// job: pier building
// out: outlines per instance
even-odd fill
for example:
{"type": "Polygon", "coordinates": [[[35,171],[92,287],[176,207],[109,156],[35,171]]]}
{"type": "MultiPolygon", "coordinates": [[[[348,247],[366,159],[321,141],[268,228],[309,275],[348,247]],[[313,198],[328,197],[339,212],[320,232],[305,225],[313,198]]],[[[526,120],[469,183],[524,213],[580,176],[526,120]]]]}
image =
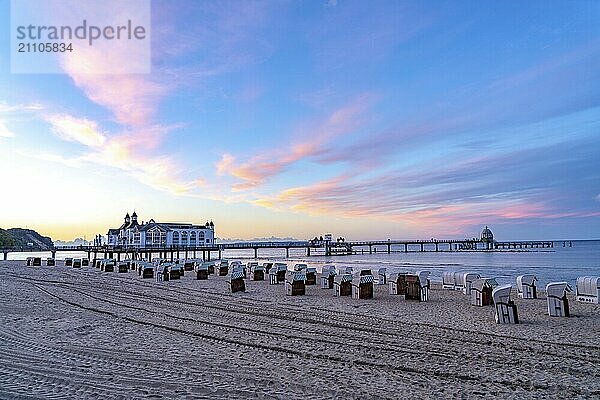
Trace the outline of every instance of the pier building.
{"type": "Polygon", "coordinates": [[[135,210],[131,216],[127,213],[122,224],[119,228],[109,229],[107,235],[107,244],[110,246],[117,246],[138,248],[157,247],[165,248],[170,247],[189,247],[214,246],[214,223],[207,221],[205,225],[197,225],[189,223],[161,223],[157,222],[152,219],[145,223],[139,223],[137,214],[135,210]]]}

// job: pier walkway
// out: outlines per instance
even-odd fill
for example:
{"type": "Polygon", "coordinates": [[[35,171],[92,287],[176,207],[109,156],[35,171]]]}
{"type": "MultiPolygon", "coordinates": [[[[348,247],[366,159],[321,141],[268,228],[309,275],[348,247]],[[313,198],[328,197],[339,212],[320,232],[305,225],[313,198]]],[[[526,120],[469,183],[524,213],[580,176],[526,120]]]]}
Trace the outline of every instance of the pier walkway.
{"type": "MultiPolygon", "coordinates": [[[[143,247],[125,246],[58,246],[45,251],[51,252],[53,258],[59,252],[71,252],[76,251],[87,252],[89,258],[97,258],[99,254],[107,258],[115,257],[120,260],[121,255],[135,259],[142,257],[150,260],[154,256],[165,258],[196,257],[201,254],[201,258],[205,260],[211,260],[213,253],[217,253],[217,259],[221,258],[224,250],[254,250],[254,257],[258,258],[260,249],[284,249],[288,258],[290,249],[306,249],[306,256],[311,256],[311,250],[323,250],[318,252],[328,256],[341,255],[403,252],[448,251],[492,251],[497,250],[554,248],[554,241],[527,241],[487,242],[476,239],[467,239],[393,240],[389,239],[376,241],[271,241],[224,243],[208,246],[172,246],[168,247],[152,246],[143,247]]],[[[10,248],[0,250],[4,255],[4,260],[8,258],[8,253],[41,251],[33,248],[10,248]]]]}

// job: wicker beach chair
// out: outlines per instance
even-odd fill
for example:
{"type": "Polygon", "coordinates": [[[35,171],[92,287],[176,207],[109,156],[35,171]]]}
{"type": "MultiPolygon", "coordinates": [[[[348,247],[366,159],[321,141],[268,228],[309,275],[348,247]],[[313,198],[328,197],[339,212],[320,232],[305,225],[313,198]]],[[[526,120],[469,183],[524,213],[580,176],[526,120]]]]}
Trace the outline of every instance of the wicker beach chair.
{"type": "Polygon", "coordinates": [[[322,271],[320,276],[321,282],[321,288],[324,289],[333,289],[334,285],[334,278],[336,274],[336,271],[335,266],[331,265],[325,265],[327,266],[323,266],[322,271]]]}
{"type": "Polygon", "coordinates": [[[453,271],[445,271],[443,272],[442,273],[442,288],[445,289],[455,290],[456,286],[456,276],[457,272],[453,271]]]}
{"type": "Polygon", "coordinates": [[[361,270],[359,274],[354,274],[352,281],[352,299],[373,299],[373,293],[374,277],[372,274],[371,270],[361,270]]]}
{"type": "Polygon", "coordinates": [[[334,276],[334,296],[338,297],[345,296],[352,296],[352,283],[353,275],[349,273],[342,273],[334,276]]]}
{"type": "Polygon", "coordinates": [[[382,267],[378,269],[378,282],[377,280],[378,285],[386,285],[387,283],[387,268],[383,267],[382,267]]]}
{"type": "Polygon", "coordinates": [[[209,264],[204,262],[199,262],[201,263],[195,263],[195,267],[196,277],[197,280],[208,280],[209,276],[209,264]]]}
{"type": "Polygon", "coordinates": [[[254,264],[256,265],[253,265],[250,273],[252,282],[253,281],[263,281],[265,278],[265,273],[264,268],[262,265],[258,265],[258,263],[254,264]]]}
{"type": "Polygon", "coordinates": [[[229,285],[231,293],[241,292],[245,292],[246,288],[244,278],[243,270],[240,268],[234,268],[228,276],[227,281],[229,285]]]}
{"type": "Polygon", "coordinates": [[[405,276],[406,285],[405,292],[405,300],[416,300],[422,302],[429,301],[429,282],[428,278],[429,272],[427,271],[420,271],[416,273],[407,273],[405,276]]]}
{"type": "Polygon", "coordinates": [[[480,307],[484,306],[493,305],[493,298],[492,293],[494,287],[499,286],[495,279],[491,278],[480,278],[472,282],[471,287],[471,305],[480,306],[480,307]]]}
{"type": "Polygon", "coordinates": [[[471,286],[473,281],[481,278],[480,273],[466,272],[457,272],[455,275],[455,290],[461,290],[464,294],[469,295],[471,294],[471,286]]]}
{"type": "Polygon", "coordinates": [[[305,295],[306,291],[306,275],[305,271],[301,270],[302,271],[287,271],[285,278],[285,286],[286,294],[290,296],[305,295]]]}
{"type": "Polygon", "coordinates": [[[400,272],[398,273],[391,274],[388,280],[388,291],[390,295],[405,295],[406,291],[406,278],[407,272],[400,272]]]}
{"type": "Polygon", "coordinates": [[[537,279],[535,275],[521,275],[516,277],[517,289],[517,293],[519,298],[526,299],[537,299],[537,289],[536,285],[537,279]]]}
{"type": "Polygon", "coordinates": [[[576,281],[576,300],[580,302],[591,303],[596,304],[600,304],[600,277],[583,276],[585,277],[578,277],[576,281]]]}
{"type": "Polygon", "coordinates": [[[569,286],[567,282],[552,282],[547,284],[546,288],[548,312],[550,316],[566,317],[570,317],[569,303],[568,302],[567,293],[572,291],[571,287],[569,286]]]}
{"type": "Polygon", "coordinates": [[[495,307],[495,321],[499,324],[518,324],[519,322],[516,304],[510,299],[511,285],[502,285],[504,286],[499,286],[493,289],[492,294],[495,307]]]}

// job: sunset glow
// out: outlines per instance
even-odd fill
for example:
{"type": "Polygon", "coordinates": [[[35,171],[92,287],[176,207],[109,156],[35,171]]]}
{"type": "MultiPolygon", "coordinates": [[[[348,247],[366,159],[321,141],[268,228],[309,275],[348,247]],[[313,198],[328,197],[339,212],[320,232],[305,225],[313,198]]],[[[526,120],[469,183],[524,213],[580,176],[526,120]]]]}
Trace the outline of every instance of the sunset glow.
{"type": "MultiPolygon", "coordinates": [[[[503,239],[599,238],[600,226],[600,1],[514,2],[370,2],[364,1],[260,2],[152,1],[152,74],[103,74],[133,56],[125,51],[106,55],[99,46],[82,49],[77,59],[61,60],[62,74],[11,74],[9,39],[0,41],[0,228],[28,227],[56,239],[90,238],[121,222],[124,213],[136,210],[142,220],[201,223],[213,219],[218,238],[292,237],[306,239],[329,232],[353,239],[473,237],[487,224],[503,239]]],[[[4,21],[10,20],[10,2],[1,1],[0,12],[4,21]]]]}

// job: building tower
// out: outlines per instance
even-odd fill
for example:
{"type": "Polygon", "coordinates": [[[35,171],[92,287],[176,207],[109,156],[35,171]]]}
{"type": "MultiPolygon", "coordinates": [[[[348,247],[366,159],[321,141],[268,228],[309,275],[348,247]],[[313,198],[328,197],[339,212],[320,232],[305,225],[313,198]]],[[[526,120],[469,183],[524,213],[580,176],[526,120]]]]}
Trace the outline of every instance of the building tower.
{"type": "Polygon", "coordinates": [[[486,250],[490,250],[493,249],[494,237],[492,231],[487,227],[489,226],[484,226],[486,227],[482,230],[480,238],[483,243],[484,243],[485,247],[486,250]]]}

